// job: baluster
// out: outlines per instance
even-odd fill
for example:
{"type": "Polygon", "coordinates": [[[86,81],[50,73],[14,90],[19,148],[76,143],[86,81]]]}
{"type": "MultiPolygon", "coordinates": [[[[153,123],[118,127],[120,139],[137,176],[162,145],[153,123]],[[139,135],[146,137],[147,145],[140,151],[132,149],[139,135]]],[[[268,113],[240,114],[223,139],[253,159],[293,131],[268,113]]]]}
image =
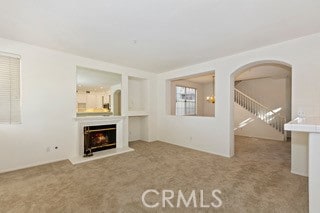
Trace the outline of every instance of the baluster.
{"type": "Polygon", "coordinates": [[[249,105],[248,98],[245,97],[246,103],[246,109],[249,110],[249,106],[247,105],[249,105]]]}
{"type": "Polygon", "coordinates": [[[236,103],[238,103],[239,105],[238,98],[238,93],[239,92],[235,91],[235,95],[236,103]]]}
{"type": "Polygon", "coordinates": [[[238,92],[236,92],[237,96],[237,102],[239,105],[239,96],[238,92]]]}
{"type": "Polygon", "coordinates": [[[238,102],[237,103],[239,104],[239,95],[237,91],[237,100],[238,102]]]}
{"type": "Polygon", "coordinates": [[[241,95],[242,101],[242,106],[245,107],[245,103],[244,100],[243,95],[241,95]]]}
{"type": "Polygon", "coordinates": [[[258,113],[257,110],[257,104],[255,102],[255,113],[256,117],[258,113]]]}

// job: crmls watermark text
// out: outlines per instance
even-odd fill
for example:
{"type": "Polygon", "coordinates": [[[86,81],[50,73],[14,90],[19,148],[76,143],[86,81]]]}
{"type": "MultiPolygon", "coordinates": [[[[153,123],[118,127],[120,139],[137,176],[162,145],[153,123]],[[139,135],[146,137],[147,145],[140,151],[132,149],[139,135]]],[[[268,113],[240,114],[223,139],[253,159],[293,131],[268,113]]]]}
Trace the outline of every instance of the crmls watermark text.
{"type": "Polygon", "coordinates": [[[217,189],[213,190],[211,194],[210,202],[205,203],[204,190],[193,190],[190,192],[182,192],[180,189],[176,192],[172,190],[165,189],[160,192],[154,189],[149,189],[144,191],[141,197],[143,205],[146,207],[151,208],[161,207],[164,208],[168,207],[173,208],[187,207],[200,208],[217,208],[221,207],[223,203],[220,197],[221,191],[217,189]],[[148,196],[156,197],[157,201],[152,201],[148,200],[148,196]]]}

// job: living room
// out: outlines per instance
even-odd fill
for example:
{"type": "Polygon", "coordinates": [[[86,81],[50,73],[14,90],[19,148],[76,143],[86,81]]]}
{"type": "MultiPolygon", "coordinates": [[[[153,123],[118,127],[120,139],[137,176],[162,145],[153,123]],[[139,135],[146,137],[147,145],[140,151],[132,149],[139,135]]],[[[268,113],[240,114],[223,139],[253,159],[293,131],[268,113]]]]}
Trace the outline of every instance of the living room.
{"type": "MultiPolygon", "coordinates": [[[[274,5],[266,1],[237,3],[192,1],[187,3],[155,2],[140,1],[136,4],[132,2],[99,1],[95,4],[83,1],[65,3],[61,1],[27,2],[13,0],[4,2],[0,15],[0,54],[5,64],[14,60],[18,67],[8,66],[17,72],[14,86],[10,79],[10,93],[1,87],[0,101],[2,108],[0,131],[1,140],[0,183],[1,192],[0,211],[6,212],[61,211],[73,212],[82,208],[86,211],[101,212],[138,211],[172,211],[171,206],[150,208],[143,205],[142,198],[143,190],[156,189],[160,192],[167,189],[187,191],[221,189],[222,210],[228,212],[239,210],[248,211],[277,211],[317,212],[319,205],[315,202],[309,207],[310,190],[313,198],[319,196],[318,181],[314,187],[315,191],[308,189],[308,177],[310,173],[309,138],[307,132],[291,131],[291,142],[261,140],[265,149],[262,153],[256,152],[248,153],[256,144],[253,139],[234,136],[234,86],[235,76],[245,69],[259,64],[274,63],[285,65],[291,68],[292,78],[291,116],[293,120],[298,117],[320,117],[319,57],[320,53],[319,3],[311,1],[301,3],[286,1],[274,5]],[[85,82],[79,82],[81,69],[88,73],[108,74],[117,77],[121,94],[118,99],[114,99],[114,90],[99,98],[100,108],[109,115],[79,114],[85,101],[79,102],[79,91],[85,82]],[[209,85],[213,84],[213,94],[202,94],[201,101],[212,106],[209,116],[200,113],[177,115],[176,98],[172,92],[173,82],[194,78],[207,75],[209,85]],[[103,129],[116,128],[116,147],[91,153],[93,149],[86,149],[84,127],[100,125],[103,129]],[[76,187],[80,182],[72,183],[66,179],[89,175],[96,170],[91,180],[77,192],[76,187]],[[80,195],[87,189],[97,193],[85,195],[88,202],[100,195],[99,201],[87,205],[80,195]],[[100,186],[98,176],[112,179],[114,183],[104,182],[100,186]],[[17,92],[18,105],[12,106],[13,94],[17,92]],[[214,101],[207,103],[207,95],[212,95],[214,101]],[[237,178],[245,179],[242,189],[237,178]],[[255,189],[250,188],[250,182],[257,184],[255,189]],[[259,166],[266,166],[265,171],[259,171],[259,166]],[[257,159],[256,164],[248,164],[253,159],[257,159]],[[62,197],[73,197],[69,202],[62,197]],[[14,196],[20,196],[18,201],[14,201],[14,196]],[[47,179],[48,183],[37,183],[47,179]],[[228,12],[228,18],[221,15],[228,12]],[[281,154],[276,150],[285,150],[281,154]],[[120,108],[116,110],[116,102],[120,108]],[[40,195],[32,197],[36,192],[40,195]],[[272,150],[269,156],[267,150],[272,150]]],[[[148,203],[155,203],[155,197],[149,196],[148,203]]],[[[83,94],[93,93],[91,89],[83,89],[83,94]]],[[[194,100],[196,96],[191,96],[183,101],[194,100]]],[[[209,210],[204,207],[196,210],[203,211],[209,210]]],[[[100,82],[95,89],[103,87],[100,82]]],[[[98,129],[86,129],[90,132],[98,129]]]]}

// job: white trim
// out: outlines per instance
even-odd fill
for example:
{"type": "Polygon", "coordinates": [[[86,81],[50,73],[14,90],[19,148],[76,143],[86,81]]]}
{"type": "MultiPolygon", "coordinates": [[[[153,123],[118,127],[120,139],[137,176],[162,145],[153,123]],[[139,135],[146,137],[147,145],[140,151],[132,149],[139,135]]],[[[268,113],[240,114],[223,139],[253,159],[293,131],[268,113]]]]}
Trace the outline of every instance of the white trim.
{"type": "Polygon", "coordinates": [[[303,177],[308,177],[308,174],[304,172],[300,172],[292,170],[291,169],[291,173],[296,175],[305,176],[303,177]]]}
{"type": "Polygon", "coordinates": [[[39,163],[31,163],[25,166],[16,167],[8,169],[0,170],[0,174],[3,173],[5,173],[19,170],[35,167],[47,164],[49,164],[62,161],[69,160],[66,158],[59,158],[61,159],[53,160],[46,161],[39,163]]]}
{"type": "Polygon", "coordinates": [[[16,54],[6,52],[0,51],[0,55],[3,56],[11,57],[14,58],[21,59],[21,56],[16,54]]]}

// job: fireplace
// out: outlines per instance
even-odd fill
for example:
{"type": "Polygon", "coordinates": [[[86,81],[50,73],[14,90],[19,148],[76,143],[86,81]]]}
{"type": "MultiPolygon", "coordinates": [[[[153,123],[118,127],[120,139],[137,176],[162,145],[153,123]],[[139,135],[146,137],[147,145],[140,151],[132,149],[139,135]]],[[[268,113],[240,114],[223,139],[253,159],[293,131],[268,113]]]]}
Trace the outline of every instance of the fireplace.
{"type": "Polygon", "coordinates": [[[84,142],[84,154],[83,152],[84,157],[88,157],[93,155],[94,152],[96,152],[114,148],[116,148],[116,123],[111,125],[87,126],[83,126],[84,142]]]}
{"type": "Polygon", "coordinates": [[[129,152],[134,150],[128,147],[128,131],[127,127],[128,123],[128,118],[124,116],[85,116],[81,117],[76,117],[75,119],[78,123],[78,141],[77,152],[73,153],[76,154],[68,159],[74,164],[82,163],[124,153],[129,152]],[[95,154],[93,155],[95,156],[89,157],[88,156],[95,154]],[[101,133],[97,134],[93,135],[93,133],[101,133]]]}

